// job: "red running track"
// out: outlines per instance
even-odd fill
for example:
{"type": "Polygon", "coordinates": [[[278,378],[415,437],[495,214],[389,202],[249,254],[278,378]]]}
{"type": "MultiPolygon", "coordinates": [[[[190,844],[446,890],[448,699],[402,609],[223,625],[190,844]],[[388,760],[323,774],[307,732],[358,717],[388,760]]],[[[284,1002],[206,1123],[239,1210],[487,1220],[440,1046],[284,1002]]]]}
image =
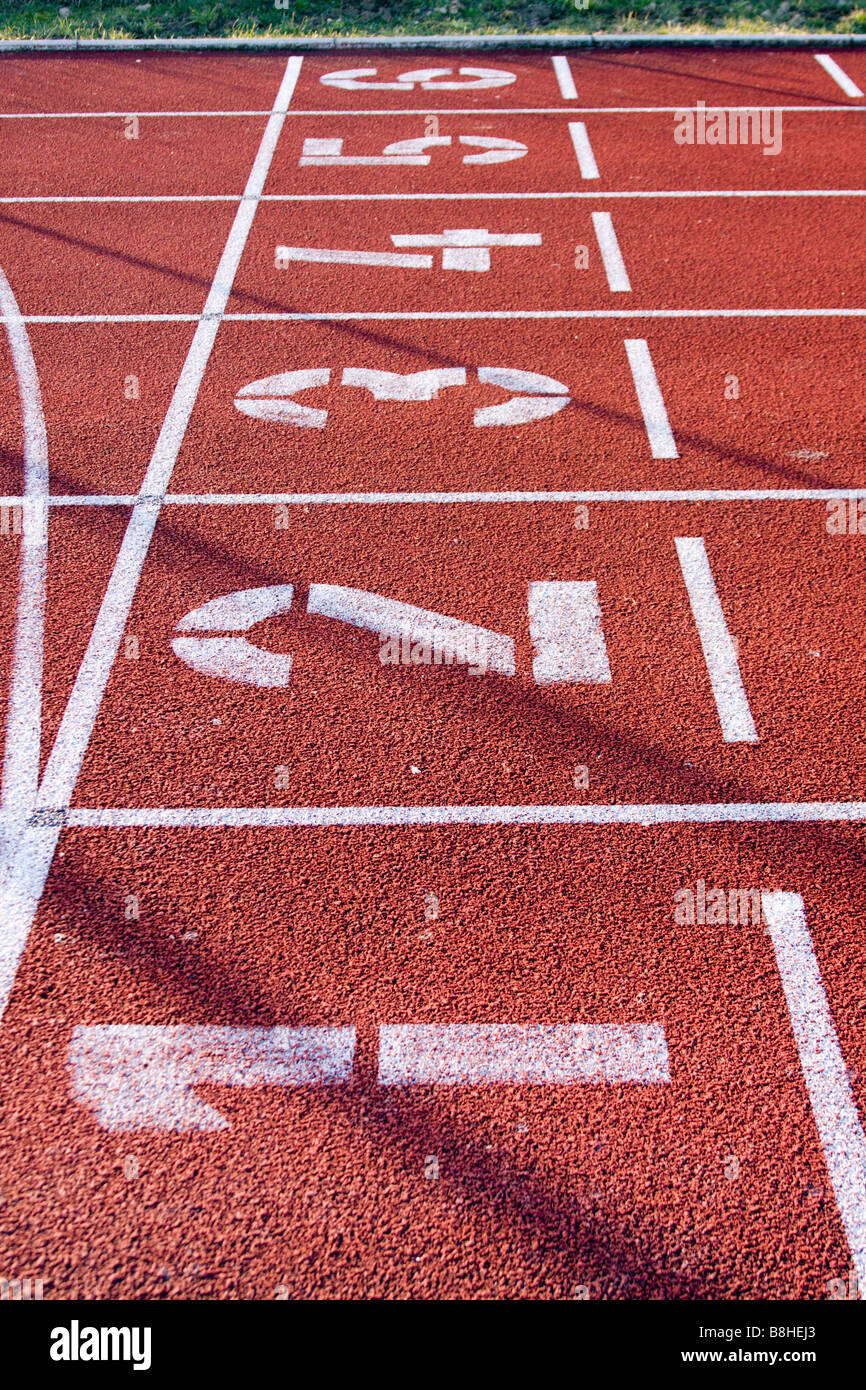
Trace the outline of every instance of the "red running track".
{"type": "MultiPolygon", "coordinates": [[[[667,50],[569,55],[570,97],[547,54],[309,55],[298,67],[283,121],[269,116],[287,67],[284,56],[4,58],[0,262],[24,322],[7,306],[0,397],[4,873],[0,1276],[41,1278],[53,1298],[512,1297],[616,1299],[822,1299],[852,1269],[866,1281],[864,974],[863,532],[863,107],[806,52],[667,50]],[[674,112],[696,104],[782,109],[782,147],[677,145],[674,112]],[[389,143],[444,138],[425,164],[301,165],[306,142],[343,141],[339,156],[379,157],[389,143]],[[422,636],[482,628],[497,655],[488,669],[433,663],[422,636]],[[277,247],[428,257],[425,266],[278,257],[277,247]],[[38,422],[43,420],[51,493],[44,583],[38,555],[38,422]],[[18,773],[23,711],[39,723],[39,768],[18,773]],[[398,665],[382,662],[388,624],[417,624],[398,665]],[[464,66],[509,76],[495,86],[442,88],[464,66]],[[393,243],[463,229],[451,248],[393,243]],[[481,229],[535,243],[492,246],[485,270],[481,229]],[[463,159],[493,149],[518,157],[476,166],[463,159]],[[44,629],[25,602],[45,593],[44,629]]],[[[864,51],[836,51],[850,84],[866,87],[864,51]]]]}

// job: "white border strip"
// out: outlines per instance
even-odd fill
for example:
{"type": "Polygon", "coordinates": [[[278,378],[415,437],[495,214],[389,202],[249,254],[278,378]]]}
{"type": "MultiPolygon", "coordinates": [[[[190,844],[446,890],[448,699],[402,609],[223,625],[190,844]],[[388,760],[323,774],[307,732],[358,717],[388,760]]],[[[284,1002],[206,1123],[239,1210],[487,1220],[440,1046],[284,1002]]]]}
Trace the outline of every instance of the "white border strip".
{"type": "Polygon", "coordinates": [[[812,48],[817,41],[826,47],[861,47],[865,40],[858,34],[819,33],[799,34],[776,30],[765,34],[716,32],[698,34],[640,33],[625,34],[556,32],[527,34],[501,31],[487,34],[450,34],[383,36],[290,36],[124,39],[18,39],[0,41],[0,53],[109,52],[132,50],[167,51],[202,50],[322,51],[364,49],[401,50],[436,48],[446,50],[508,48],[626,49],[637,47],[681,48],[686,47],[756,48],[812,48]]]}
{"type": "Polygon", "coordinates": [[[0,267],[0,308],[3,314],[19,392],[23,438],[23,467],[22,526],[18,601],[6,720],[6,732],[0,801],[3,811],[26,816],[35,802],[38,784],[41,735],[43,658],[48,541],[49,470],[47,436],[39,382],[28,334],[11,286],[0,267]]]}
{"type": "MultiPolygon", "coordinates": [[[[66,806],[71,799],[159,515],[161,497],[167,489],[242,255],[284,121],[283,110],[290,101],[303,59],[290,57],[229,235],[143,482],[142,500],[134,506],[98,615],[44,771],[37,798],[41,807],[66,806]]],[[[60,827],[49,827],[18,835],[3,866],[0,906],[0,1018],[5,1009],[56,847],[60,827]]]]}
{"type": "Polygon", "coordinates": [[[807,923],[802,897],[795,893],[763,892],[762,909],[774,950],[815,1123],[855,1270],[860,1298],[866,1297],[866,1139],[851,1087],[807,923]]]}
{"type": "Polygon", "coordinates": [[[598,826],[638,825],[648,829],[661,824],[776,823],[802,824],[835,822],[850,823],[866,821],[866,802],[773,802],[752,803],[489,805],[350,806],[118,808],[73,808],[33,813],[35,825],[97,829],[142,827],[157,828],[234,828],[241,829],[312,828],[371,826],[537,825],[598,826]]]}

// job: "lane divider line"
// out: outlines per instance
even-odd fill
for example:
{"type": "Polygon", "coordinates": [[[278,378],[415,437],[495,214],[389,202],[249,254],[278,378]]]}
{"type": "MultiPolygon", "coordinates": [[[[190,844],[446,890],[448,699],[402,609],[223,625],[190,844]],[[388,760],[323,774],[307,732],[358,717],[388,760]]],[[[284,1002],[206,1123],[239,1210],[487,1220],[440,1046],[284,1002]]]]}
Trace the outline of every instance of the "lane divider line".
{"type": "Polygon", "coordinates": [[[625,340],[625,347],[653,458],[660,459],[675,459],[679,456],[647,341],[639,339],[625,340]]]}
{"type": "Polygon", "coordinates": [[[631,292],[631,286],[612,221],[610,212],[592,212],[591,217],[609,286],[612,292],[631,292]]]}
{"type": "Polygon", "coordinates": [[[596,179],[600,177],[598,168],[589,138],[585,122],[569,122],[569,130],[577,159],[580,174],[583,179],[596,179]]]}
{"type": "Polygon", "coordinates": [[[752,717],[742,680],[735,647],[727,627],[702,538],[675,538],[675,545],[700,641],[725,742],[758,742],[758,735],[752,717]]]}
{"type": "MultiPolygon", "coordinates": [[[[164,110],[130,111],[0,112],[0,120],[31,120],[126,119],[131,114],[141,118],[176,118],[199,117],[227,118],[244,117],[268,117],[271,113],[267,110],[199,110],[177,111],[164,110]]],[[[685,105],[679,107],[667,106],[645,107],[600,107],[596,108],[568,107],[513,108],[509,107],[484,108],[478,107],[469,108],[447,107],[448,115],[455,115],[572,114],[665,114],[683,110],[699,111],[701,107],[685,105]]],[[[332,119],[336,117],[401,117],[430,114],[430,108],[337,109],[323,107],[314,109],[297,108],[283,113],[288,117],[332,119]]],[[[786,113],[836,114],[854,109],[847,105],[822,104],[814,105],[801,104],[790,106],[714,106],[713,110],[736,111],[763,111],[780,110],[786,113]]]]}
{"type": "Polygon", "coordinates": [[[829,54],[814,54],[816,60],[828,74],[841,88],[848,96],[856,99],[864,97],[864,93],[845,72],[842,68],[829,54]]]}
{"type": "Polygon", "coordinates": [[[670,1082],[668,1049],[662,1024],[642,1025],[522,1025],[516,1024],[456,1025],[391,1025],[379,1027],[378,1083],[384,1086],[431,1085],[468,1086],[493,1085],[653,1084],[670,1082]]]}
{"type": "Polygon", "coordinates": [[[213,1132],[231,1128],[221,1112],[196,1096],[193,1087],[204,1084],[237,1087],[270,1086],[290,1087],[342,1083],[351,1081],[356,1039],[353,1027],[249,1028],[179,1025],[101,1025],[74,1028],[68,1055],[72,1095],[84,1108],[90,1110],[103,1128],[120,1133],[147,1128],[172,1132],[213,1132]]]}
{"type": "Polygon", "coordinates": [[[0,310],[3,314],[18,387],[23,435],[23,464],[22,495],[18,502],[22,512],[22,526],[16,622],[9,686],[0,806],[7,815],[16,814],[25,819],[35,803],[38,789],[41,734],[44,636],[48,541],[49,470],[47,436],[38,375],[26,326],[7,278],[0,267],[0,310]]]}
{"type": "Polygon", "coordinates": [[[857,823],[866,821],[866,802],[768,802],[764,803],[622,803],[486,805],[316,806],[263,807],[73,808],[34,812],[30,822],[41,825],[112,829],[138,827],[177,828],[319,828],[363,826],[537,825],[604,826],[637,825],[647,829],[664,824],[772,824],[857,823]]]}
{"type": "Polygon", "coordinates": [[[566,100],[578,100],[578,94],[568,59],[565,55],[556,55],[551,58],[554,71],[562,98],[566,100]]]}
{"type": "MultiPolygon", "coordinates": [[[[248,180],[141,487],[142,499],[133,509],[91,636],[44,770],[36,801],[42,808],[63,807],[70,802],[135,595],[160,510],[162,494],[167,490],[253,221],[303,60],[298,56],[290,56],[248,180]]],[[[8,844],[0,873],[0,1015],[2,1019],[54,854],[61,827],[49,824],[37,830],[22,828],[8,844]]]]}
{"type": "Polygon", "coordinates": [[[801,896],[790,892],[763,892],[762,911],[775,954],[811,1108],[857,1278],[860,1298],[866,1297],[866,1139],[823,984],[801,896]]]}
{"type": "MultiPolygon", "coordinates": [[[[548,310],[406,311],[259,312],[222,314],[224,322],[287,322],[426,321],[592,320],[755,319],[793,318],[840,319],[866,317],[866,308],[836,307],[832,308],[650,309],[548,310]]],[[[28,324],[71,324],[200,322],[203,315],[184,313],[120,314],[24,315],[22,321],[28,324]]],[[[1,314],[0,322],[7,322],[1,314]]]]}

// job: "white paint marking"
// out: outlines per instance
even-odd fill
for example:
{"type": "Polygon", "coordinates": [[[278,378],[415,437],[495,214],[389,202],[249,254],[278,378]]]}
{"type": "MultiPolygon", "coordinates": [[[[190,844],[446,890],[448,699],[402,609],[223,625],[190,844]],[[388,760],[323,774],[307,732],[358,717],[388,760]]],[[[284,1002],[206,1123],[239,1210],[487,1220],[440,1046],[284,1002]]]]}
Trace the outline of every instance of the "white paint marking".
{"type": "Polygon", "coordinates": [[[176,624],[176,631],[246,631],[270,617],[290,610],[293,598],[294,587],[290,584],[261,587],[232,592],[209,601],[189,613],[176,624]]]}
{"type": "MultiPolygon", "coordinates": [[[[69,805],[128,616],[159,513],[160,499],[167,489],[242,255],[303,59],[292,55],[287,62],[285,72],[234,221],[140,491],[145,499],[135,505],[40,785],[37,801],[43,808],[69,805]]],[[[18,835],[4,858],[0,882],[0,1019],[3,1015],[55,850],[60,826],[18,835]]]]}
{"type": "MultiPolygon", "coordinates": [[[[470,321],[551,320],[684,319],[841,319],[866,317],[866,308],[845,308],[659,309],[585,310],[579,309],[549,310],[438,311],[372,311],[223,313],[224,322],[346,322],[367,321],[470,321]]],[[[22,322],[32,324],[173,323],[200,322],[203,315],[179,314],[117,314],[24,315],[22,322]]],[[[0,322],[7,321],[0,314],[0,322]]]]}
{"type": "Polygon", "coordinates": [[[610,290],[614,292],[629,292],[631,287],[613,225],[611,214],[607,212],[592,212],[591,217],[610,290]]]}
{"type": "MultiPolygon", "coordinates": [[[[475,192],[470,191],[386,193],[382,192],[346,193],[263,194],[259,201],[281,203],[408,201],[525,200],[598,200],[599,193],[567,189],[555,191],[509,192],[497,191],[475,192]]],[[[633,190],[605,191],[604,199],[809,198],[866,198],[866,189],[808,189],[732,190],[700,189],[696,190],[633,190]]],[[[148,194],[144,195],[29,195],[0,197],[0,204],[70,204],[238,202],[239,194],[148,194]]]]}
{"type": "Polygon", "coordinates": [[[231,1128],[217,1109],[198,1098],[193,1088],[203,1084],[235,1087],[320,1085],[348,1082],[351,1078],[355,1045],[354,1028],[235,1028],[229,1027],[102,1025],[75,1028],[68,1052],[72,1092],[77,1102],[92,1112],[103,1129],[118,1132],[152,1129],[171,1132],[212,1132],[231,1128]]]}
{"type": "Polygon", "coordinates": [[[475,409],[473,418],[475,427],[509,426],[546,418],[562,410],[569,402],[568,387],[563,383],[539,373],[507,368],[478,368],[480,383],[497,386],[505,390],[530,392],[530,396],[514,396],[509,400],[498,405],[475,409]]]}
{"type": "Polygon", "coordinates": [[[257,380],[239,390],[234,400],[235,408],[253,418],[259,418],[273,423],[288,424],[299,427],[325,428],[328,411],[298,404],[292,398],[293,392],[327,385],[330,379],[330,368],[292,371],[257,380]]]}
{"type": "Polygon", "coordinates": [[[768,803],[600,804],[521,805],[335,806],[176,808],[77,808],[51,813],[71,827],[118,828],[145,826],[164,828],[253,828],[442,825],[579,825],[608,826],[635,825],[649,829],[662,824],[764,824],[857,823],[866,821],[866,802],[772,802],[768,803]]]}
{"type": "Polygon", "coordinates": [[[562,98],[566,100],[574,101],[578,99],[578,94],[568,60],[565,55],[554,55],[551,60],[562,98]]]}
{"type": "Polygon", "coordinates": [[[646,340],[625,340],[625,347],[648,437],[653,459],[674,459],[679,457],[660,387],[646,340]]]}
{"type": "Polygon", "coordinates": [[[0,268],[0,309],[4,316],[11,355],[17,379],[23,436],[22,526],[17,609],[6,718],[6,732],[0,801],[3,812],[26,815],[35,803],[38,788],[41,727],[43,658],[47,562],[49,477],[47,437],[39,383],[29,338],[16,299],[5,275],[0,268]]]}
{"type": "Polygon", "coordinates": [[[395,253],[277,246],[275,253],[279,259],[303,262],[326,264],[381,266],[397,268],[432,268],[433,258],[429,255],[403,255],[395,253]]]}
{"type": "Polygon", "coordinates": [[[702,648],[725,742],[758,742],[758,737],[742,681],[735,647],[727,627],[710,567],[703,539],[699,538],[676,538],[675,544],[702,648]]]}
{"type": "Polygon", "coordinates": [[[492,1024],[484,1025],[390,1025],[380,1026],[378,1084],[388,1086],[423,1085],[490,1085],[653,1084],[670,1082],[668,1050],[663,1025],[540,1025],[492,1024]]]}
{"type": "Polygon", "coordinates": [[[429,650],[432,660],[438,652],[441,659],[434,664],[443,664],[442,658],[450,653],[451,659],[444,664],[465,663],[477,672],[491,672],[506,676],[515,675],[515,653],[513,639],[505,635],[374,593],[336,585],[310,584],[307,612],[328,617],[376,633],[405,637],[410,645],[429,650]]]}
{"type": "MultiPolygon", "coordinates": [[[[143,118],[179,118],[206,117],[229,118],[270,116],[270,110],[239,110],[132,111],[0,112],[0,120],[57,120],[122,119],[133,114],[143,118]]],[[[590,108],[573,107],[515,108],[508,107],[484,108],[443,108],[451,115],[574,114],[627,114],[670,113],[681,110],[699,110],[695,107],[639,107],[635,106],[590,108]]],[[[316,118],[352,117],[362,119],[387,116],[404,118],[408,115],[430,115],[430,106],[423,108],[337,109],[326,107],[311,109],[296,108],[282,113],[291,118],[316,118]]],[[[846,105],[821,104],[774,107],[713,107],[718,110],[779,110],[792,113],[833,114],[857,109],[846,105]]]]}
{"type": "Polygon", "coordinates": [[[528,593],[528,609],[531,640],[534,648],[533,675],[537,684],[570,683],[605,683],[611,681],[596,585],[595,581],[545,582],[530,583],[528,593]]]}
{"type": "Polygon", "coordinates": [[[599,172],[588,134],[586,124],[582,122],[569,122],[569,129],[577,160],[580,173],[583,179],[599,179],[599,172]]]}
{"type": "MultiPolygon", "coordinates": [[[[245,638],[231,637],[208,638],[184,637],[172,639],[172,649],[177,657],[201,674],[266,688],[281,688],[289,684],[293,660],[292,655],[269,652],[249,642],[245,638]]],[[[246,631],[271,616],[289,611],[293,596],[292,584],[237,591],[210,601],[187,615],[177,625],[177,631],[246,631]]]]}
{"type": "MultiPolygon", "coordinates": [[[[786,502],[817,501],[854,497],[861,498],[866,492],[865,482],[861,488],[831,489],[780,489],[588,491],[529,491],[438,493],[332,493],[164,494],[163,505],[302,505],[426,505],[595,502],[603,503],[772,501],[786,502]]],[[[50,498],[50,506],[133,506],[139,499],[138,495],[61,495],[50,498]]],[[[21,505],[21,497],[0,498],[0,505],[21,505]]]]}
{"type": "Polygon", "coordinates": [[[815,53],[815,59],[848,96],[854,98],[863,98],[863,92],[844,71],[838,63],[829,55],[815,53]]]}
{"type": "Polygon", "coordinates": [[[774,950],[812,1111],[855,1270],[861,1298],[866,1296],[866,1139],[848,1076],[808,927],[802,898],[797,893],[762,893],[762,909],[774,950]]]}
{"type": "Polygon", "coordinates": [[[402,374],[363,368],[344,368],[340,384],[345,386],[366,388],[376,400],[421,402],[436,399],[440,390],[455,386],[466,385],[466,373],[464,368],[444,368],[423,370],[415,373],[402,374]]]}

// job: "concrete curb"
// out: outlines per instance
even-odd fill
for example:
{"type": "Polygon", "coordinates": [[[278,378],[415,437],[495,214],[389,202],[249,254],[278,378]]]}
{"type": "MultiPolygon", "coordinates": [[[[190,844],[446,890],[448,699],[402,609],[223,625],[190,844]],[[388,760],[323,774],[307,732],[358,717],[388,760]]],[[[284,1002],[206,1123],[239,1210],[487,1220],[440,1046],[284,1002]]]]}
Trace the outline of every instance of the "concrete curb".
{"type": "Polygon", "coordinates": [[[544,48],[569,49],[647,47],[755,47],[762,48],[841,47],[866,47],[866,34],[815,33],[811,34],[757,34],[718,33],[690,35],[646,34],[564,34],[431,35],[347,37],[294,37],[290,36],[127,39],[40,39],[0,40],[0,53],[51,53],[119,51],[211,51],[215,50],[254,51],[404,50],[423,49],[462,50],[544,48]]]}

